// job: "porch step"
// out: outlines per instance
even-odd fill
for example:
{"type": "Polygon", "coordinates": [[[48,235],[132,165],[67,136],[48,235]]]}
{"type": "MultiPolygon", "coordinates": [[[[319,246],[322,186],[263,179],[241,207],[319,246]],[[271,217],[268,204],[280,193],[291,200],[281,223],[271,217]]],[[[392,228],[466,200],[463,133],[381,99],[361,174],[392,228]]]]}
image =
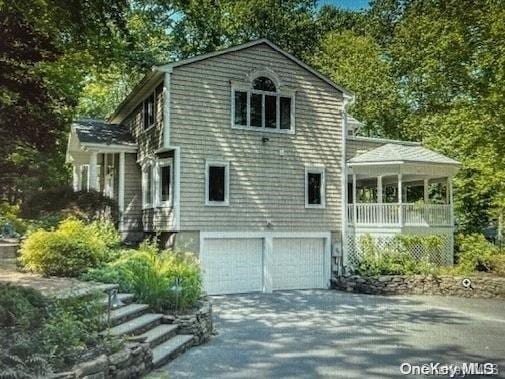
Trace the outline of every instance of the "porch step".
{"type": "Polygon", "coordinates": [[[179,326],[175,324],[161,324],[157,326],[140,335],[140,337],[145,337],[147,342],[150,344],[151,348],[156,346],[166,341],[176,335],[179,326]]]}
{"type": "Polygon", "coordinates": [[[139,304],[133,303],[111,311],[110,320],[112,325],[116,325],[122,323],[140,316],[144,313],[149,309],[149,305],[145,304],[139,304]]]}
{"type": "Polygon", "coordinates": [[[18,254],[19,245],[18,243],[0,242],[0,258],[1,260],[12,259],[16,259],[18,254]]]}
{"type": "Polygon", "coordinates": [[[137,335],[154,326],[159,325],[163,316],[162,314],[146,313],[141,316],[113,327],[109,331],[110,335],[118,336],[137,335]]]}
{"type": "Polygon", "coordinates": [[[153,353],[153,364],[154,368],[158,368],[185,351],[192,345],[194,336],[192,335],[176,335],[165,342],[159,345],[152,349],[153,353]]]}

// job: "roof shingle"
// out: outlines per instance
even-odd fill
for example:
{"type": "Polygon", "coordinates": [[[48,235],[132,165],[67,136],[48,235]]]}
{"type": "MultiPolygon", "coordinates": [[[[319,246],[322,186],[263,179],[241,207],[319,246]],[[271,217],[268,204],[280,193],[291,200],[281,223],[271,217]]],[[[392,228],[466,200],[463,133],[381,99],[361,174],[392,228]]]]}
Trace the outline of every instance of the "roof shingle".
{"type": "Polygon", "coordinates": [[[388,143],[384,145],[371,150],[352,158],[347,162],[352,163],[377,163],[400,162],[414,162],[427,163],[442,164],[459,165],[459,162],[434,151],[428,149],[422,146],[405,145],[399,144],[388,143]]]}
{"type": "Polygon", "coordinates": [[[81,119],[73,122],[72,126],[75,130],[79,140],[82,143],[129,146],[135,145],[135,140],[128,127],[121,124],[110,124],[104,121],[89,119],[81,119]]]}

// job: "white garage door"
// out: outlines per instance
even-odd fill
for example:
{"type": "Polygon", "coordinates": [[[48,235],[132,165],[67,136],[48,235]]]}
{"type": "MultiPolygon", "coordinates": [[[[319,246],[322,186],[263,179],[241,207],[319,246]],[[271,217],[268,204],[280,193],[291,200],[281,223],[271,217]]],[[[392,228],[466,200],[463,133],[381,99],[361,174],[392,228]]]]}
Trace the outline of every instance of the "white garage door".
{"type": "Polygon", "coordinates": [[[273,243],[272,266],[271,267],[273,290],[294,289],[301,289],[324,288],[326,283],[324,242],[324,238],[274,238],[273,243]]]}
{"type": "Polygon", "coordinates": [[[215,239],[205,239],[201,255],[201,262],[203,270],[203,284],[206,291],[211,295],[222,294],[254,292],[263,290],[263,238],[217,238],[215,239]]]}

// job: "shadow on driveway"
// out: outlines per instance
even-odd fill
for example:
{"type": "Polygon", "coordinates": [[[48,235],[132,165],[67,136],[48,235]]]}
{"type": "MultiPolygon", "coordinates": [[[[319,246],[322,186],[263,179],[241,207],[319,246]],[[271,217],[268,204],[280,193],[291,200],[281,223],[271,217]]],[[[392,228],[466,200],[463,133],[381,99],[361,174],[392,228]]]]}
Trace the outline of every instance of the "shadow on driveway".
{"type": "Polygon", "coordinates": [[[466,300],[464,311],[459,310],[458,299],[452,305],[452,299],[421,297],[389,297],[362,295],[331,291],[318,290],[223,296],[213,298],[215,320],[218,333],[208,344],[192,349],[162,369],[173,378],[183,377],[206,378],[272,378],[301,377],[379,378],[406,377],[399,372],[401,363],[421,364],[431,362],[451,363],[466,362],[491,362],[499,364],[505,374],[505,302],[482,300],[466,300]],[[487,314],[468,312],[472,301],[476,308],[486,309],[487,314]]]}

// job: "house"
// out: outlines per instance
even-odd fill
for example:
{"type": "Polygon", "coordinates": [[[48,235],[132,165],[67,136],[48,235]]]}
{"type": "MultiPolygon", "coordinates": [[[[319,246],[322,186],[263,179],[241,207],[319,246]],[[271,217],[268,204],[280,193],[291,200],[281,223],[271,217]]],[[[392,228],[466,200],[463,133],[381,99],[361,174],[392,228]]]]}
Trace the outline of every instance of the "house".
{"type": "Polygon", "coordinates": [[[192,251],[199,255],[204,272],[204,286],[212,294],[328,287],[332,273],[342,264],[352,265],[360,253],[359,237],[367,233],[387,239],[398,233],[435,234],[443,236],[445,249],[440,256],[440,263],[451,263],[453,226],[451,177],[457,172],[459,163],[414,143],[355,136],[360,124],[346,115],[346,105],[353,100],[353,94],[265,39],[153,68],[118,107],[108,121],[80,120],[73,122],[66,159],[73,167],[73,185],[76,190],[94,188],[117,200],[121,213],[120,229],[125,239],[140,240],[150,234],[158,234],[165,244],[177,250],[192,251]]]}

